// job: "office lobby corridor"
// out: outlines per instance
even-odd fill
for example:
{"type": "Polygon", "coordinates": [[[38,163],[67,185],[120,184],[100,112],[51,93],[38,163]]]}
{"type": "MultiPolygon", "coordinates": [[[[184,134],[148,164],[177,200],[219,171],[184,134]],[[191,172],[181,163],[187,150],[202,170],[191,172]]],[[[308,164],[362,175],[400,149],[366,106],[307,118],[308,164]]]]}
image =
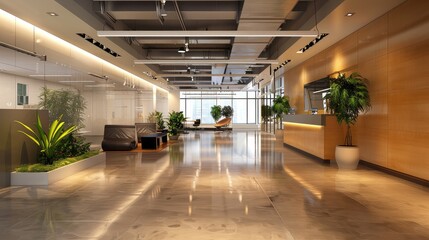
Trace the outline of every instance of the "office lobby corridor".
{"type": "Polygon", "coordinates": [[[354,171],[338,171],[335,163],[325,164],[286,147],[272,135],[263,132],[234,130],[225,132],[195,131],[182,135],[177,143],[170,142],[167,148],[159,152],[107,152],[106,164],[96,166],[47,187],[12,187],[0,189],[0,239],[153,239],[157,240],[166,239],[200,240],[217,239],[253,240],[264,239],[408,239],[429,239],[429,193],[428,188],[364,167],[354,171]]]}

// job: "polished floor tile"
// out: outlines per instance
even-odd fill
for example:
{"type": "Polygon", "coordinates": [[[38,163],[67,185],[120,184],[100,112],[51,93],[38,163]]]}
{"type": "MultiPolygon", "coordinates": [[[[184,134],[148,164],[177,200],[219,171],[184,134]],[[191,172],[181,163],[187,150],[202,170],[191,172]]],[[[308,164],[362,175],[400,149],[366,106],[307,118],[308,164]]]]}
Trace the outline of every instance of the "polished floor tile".
{"type": "Polygon", "coordinates": [[[235,131],[213,132],[197,131],[182,135],[178,142],[172,143],[163,151],[154,153],[108,152],[105,166],[99,165],[60,181],[48,187],[11,187],[0,190],[0,219],[1,239],[182,239],[186,240],[225,239],[429,239],[429,193],[428,188],[373,170],[362,167],[355,171],[338,171],[335,163],[323,164],[300,153],[283,146],[281,140],[272,135],[255,131],[235,131]]]}

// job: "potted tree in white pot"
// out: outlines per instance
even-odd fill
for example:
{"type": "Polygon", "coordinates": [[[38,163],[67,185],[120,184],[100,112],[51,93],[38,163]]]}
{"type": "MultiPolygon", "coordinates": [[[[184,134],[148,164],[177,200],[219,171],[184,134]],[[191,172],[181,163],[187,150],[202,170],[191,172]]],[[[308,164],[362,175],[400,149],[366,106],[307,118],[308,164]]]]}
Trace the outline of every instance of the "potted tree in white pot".
{"type": "Polygon", "coordinates": [[[370,103],[370,98],[368,89],[365,83],[366,79],[361,76],[357,73],[353,73],[348,77],[341,73],[336,79],[332,79],[330,85],[330,92],[325,97],[328,101],[328,107],[336,117],[339,124],[345,123],[347,126],[347,130],[345,138],[344,145],[337,145],[335,153],[335,158],[340,169],[356,169],[359,161],[359,148],[352,144],[352,137],[351,126],[356,123],[360,112],[365,112],[369,110],[371,106],[370,103]]]}

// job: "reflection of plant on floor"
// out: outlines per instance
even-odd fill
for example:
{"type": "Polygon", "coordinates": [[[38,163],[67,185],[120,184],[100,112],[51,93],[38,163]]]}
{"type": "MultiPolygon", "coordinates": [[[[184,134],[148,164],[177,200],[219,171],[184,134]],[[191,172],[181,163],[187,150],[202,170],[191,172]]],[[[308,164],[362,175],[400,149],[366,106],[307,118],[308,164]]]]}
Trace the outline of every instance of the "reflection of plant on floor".
{"type": "Polygon", "coordinates": [[[36,129],[34,130],[25,124],[19,121],[15,121],[26,129],[29,133],[22,131],[17,131],[25,135],[39,146],[40,149],[39,160],[42,164],[51,164],[58,159],[57,152],[59,145],[64,142],[62,140],[77,129],[77,127],[73,125],[66,129],[63,128],[65,123],[61,120],[61,116],[57,119],[55,119],[49,127],[48,132],[45,132],[42,125],[39,114],[37,114],[37,118],[36,129]]]}
{"type": "Polygon", "coordinates": [[[182,162],[184,157],[183,144],[176,144],[178,143],[169,145],[169,148],[170,162],[174,163],[178,163],[182,162]]]}
{"type": "Polygon", "coordinates": [[[39,97],[40,101],[39,106],[43,109],[49,110],[49,122],[52,122],[62,116],[62,119],[65,123],[65,127],[75,126],[79,129],[84,127],[84,110],[86,109],[86,105],[85,101],[83,97],[79,91],[66,90],[64,89],[58,90],[54,90],[44,87],[42,92],[39,97]]]}

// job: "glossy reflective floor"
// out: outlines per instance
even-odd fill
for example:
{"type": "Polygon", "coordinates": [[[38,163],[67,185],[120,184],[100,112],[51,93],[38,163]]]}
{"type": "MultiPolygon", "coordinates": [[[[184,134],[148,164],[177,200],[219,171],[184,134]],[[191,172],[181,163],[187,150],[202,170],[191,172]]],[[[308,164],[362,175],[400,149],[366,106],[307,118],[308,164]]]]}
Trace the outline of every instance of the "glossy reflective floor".
{"type": "Polygon", "coordinates": [[[280,140],[276,141],[273,135],[251,131],[235,131],[229,132],[193,132],[182,136],[179,142],[172,144],[162,152],[150,153],[108,152],[106,165],[99,165],[47,187],[12,187],[0,190],[0,239],[196,239],[407,239],[429,239],[429,192],[427,188],[370,169],[362,168],[352,172],[341,172],[332,164],[323,164],[283,146],[280,140]]]}

